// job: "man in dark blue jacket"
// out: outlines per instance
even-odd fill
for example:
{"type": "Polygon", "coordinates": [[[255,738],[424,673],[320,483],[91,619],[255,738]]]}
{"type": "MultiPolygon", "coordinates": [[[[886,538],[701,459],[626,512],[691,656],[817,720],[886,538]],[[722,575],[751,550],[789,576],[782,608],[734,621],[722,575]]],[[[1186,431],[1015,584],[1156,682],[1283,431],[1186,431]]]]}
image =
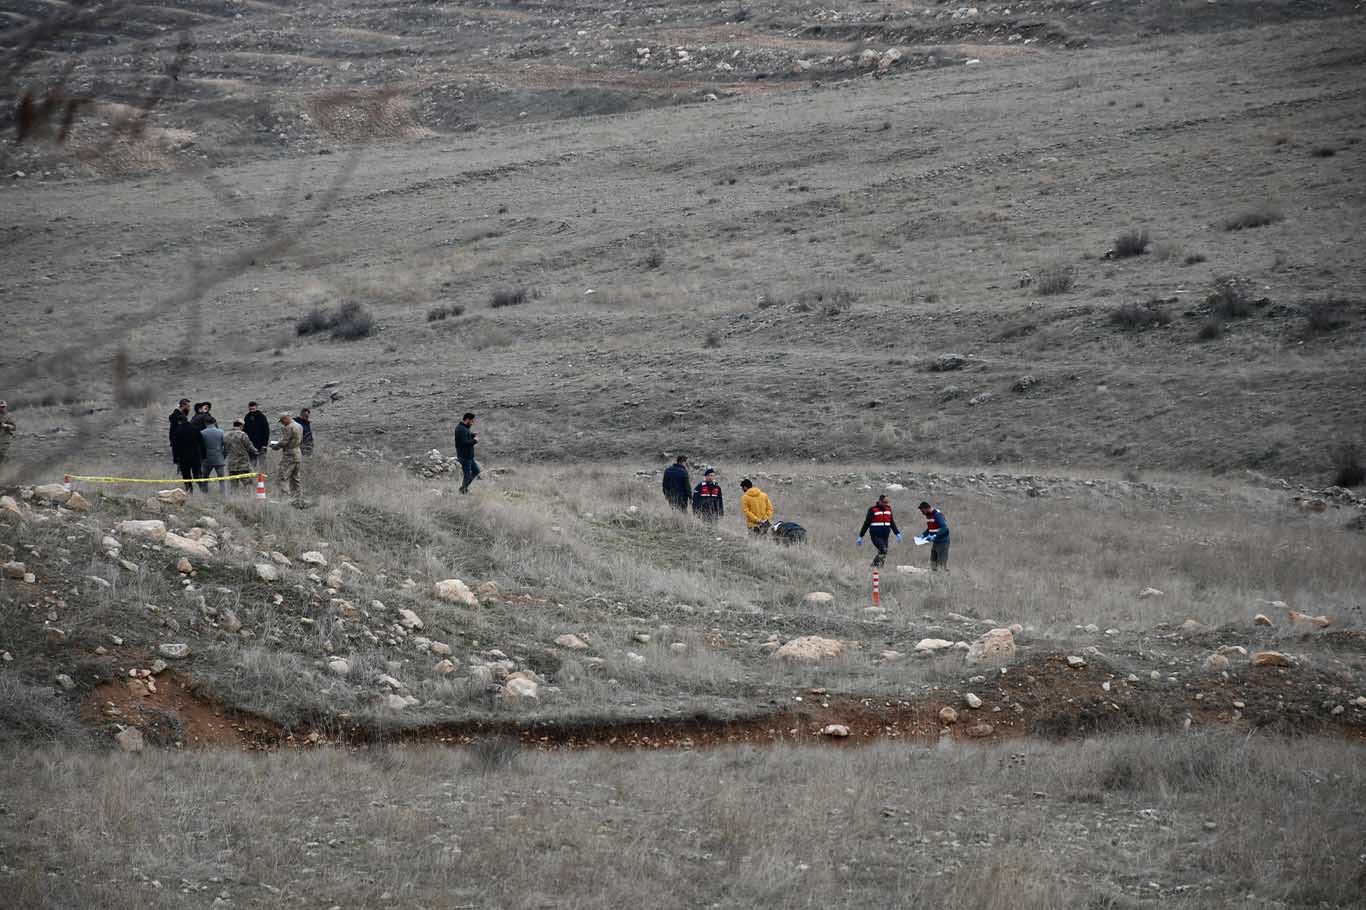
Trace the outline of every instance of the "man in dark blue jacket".
{"type": "Polygon", "coordinates": [[[460,494],[468,493],[470,484],[479,476],[481,470],[475,459],[474,449],[478,442],[478,433],[472,429],[476,416],[473,412],[466,412],[455,428],[454,437],[456,456],[462,468],[462,485],[459,489],[460,494]]]}
{"type": "Polygon", "coordinates": [[[918,506],[928,526],[922,537],[931,541],[931,569],[935,571],[942,570],[947,571],[950,539],[948,523],[942,513],[923,500],[918,506]]]}
{"type": "Polygon", "coordinates": [[[269,447],[271,431],[268,419],[264,413],[260,411],[256,401],[249,401],[248,410],[243,419],[244,429],[252,444],[261,453],[251,459],[252,468],[258,468],[265,452],[269,447]]]}
{"type": "Polygon", "coordinates": [[[664,471],[662,483],[663,494],[672,507],[684,512],[688,510],[691,494],[690,478],[686,465],[687,458],[683,455],[678,455],[675,464],[670,466],[664,471]]]}

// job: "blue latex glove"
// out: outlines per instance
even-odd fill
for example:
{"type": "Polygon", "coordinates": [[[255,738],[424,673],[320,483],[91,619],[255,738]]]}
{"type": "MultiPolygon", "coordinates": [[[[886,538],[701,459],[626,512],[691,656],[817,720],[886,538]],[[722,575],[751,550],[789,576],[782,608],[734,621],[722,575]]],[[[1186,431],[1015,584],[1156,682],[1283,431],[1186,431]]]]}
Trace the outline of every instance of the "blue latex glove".
{"type": "Polygon", "coordinates": [[[903,536],[900,532],[895,535],[896,540],[899,542],[903,540],[903,536]]]}
{"type": "Polygon", "coordinates": [[[857,538],[856,543],[857,546],[861,546],[863,542],[863,537],[861,536],[857,538]]]}

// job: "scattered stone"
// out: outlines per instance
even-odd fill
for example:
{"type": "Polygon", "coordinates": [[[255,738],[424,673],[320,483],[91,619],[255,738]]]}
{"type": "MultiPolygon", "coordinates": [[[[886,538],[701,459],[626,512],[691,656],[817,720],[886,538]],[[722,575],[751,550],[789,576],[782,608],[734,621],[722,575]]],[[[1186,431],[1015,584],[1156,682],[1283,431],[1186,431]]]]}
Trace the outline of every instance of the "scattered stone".
{"type": "Polygon", "coordinates": [[[646,633],[635,633],[631,635],[631,640],[636,643],[646,644],[650,643],[652,639],[650,635],[646,633]]]}
{"type": "Polygon", "coordinates": [[[683,642],[674,642],[669,645],[670,652],[676,655],[682,655],[687,653],[688,649],[688,645],[683,642]]]}
{"type": "Polygon", "coordinates": [[[167,643],[159,645],[158,653],[162,656],[168,659],[176,660],[185,658],[189,656],[191,652],[189,645],[185,643],[167,643]]]}
{"type": "Polygon", "coordinates": [[[159,543],[163,541],[167,533],[165,522],[160,520],[124,520],[117,525],[116,531],[120,534],[159,543]]]}
{"type": "Polygon", "coordinates": [[[1012,386],[1012,391],[1019,393],[1024,393],[1036,385],[1038,381],[1031,375],[1027,374],[1019,377],[1012,386]]]}
{"type": "Polygon", "coordinates": [[[189,559],[185,557],[181,557],[177,562],[175,567],[178,572],[186,575],[190,574],[195,570],[189,559]]]}
{"type": "Polygon", "coordinates": [[[279,580],[279,570],[275,565],[267,563],[257,563],[254,567],[258,579],[265,582],[274,582],[279,580]]]}
{"type": "Polygon", "coordinates": [[[457,671],[458,665],[450,659],[443,659],[433,666],[433,671],[442,675],[448,675],[457,671]]]}
{"type": "Polygon", "coordinates": [[[539,698],[539,687],[537,683],[530,679],[523,677],[510,677],[507,681],[503,693],[504,698],[512,700],[519,700],[523,699],[534,700],[539,698]]]}
{"type": "Polygon", "coordinates": [[[483,582],[476,587],[475,592],[477,595],[487,597],[497,597],[499,593],[499,588],[497,584],[491,580],[483,582]]]}
{"type": "Polygon", "coordinates": [[[237,634],[242,628],[242,623],[233,610],[225,608],[220,612],[219,623],[220,628],[231,634],[237,634]]]}
{"type": "Polygon", "coordinates": [[[409,698],[395,693],[391,693],[384,697],[383,702],[387,707],[393,710],[403,710],[410,706],[409,698]]]}
{"type": "Polygon", "coordinates": [[[398,612],[400,619],[400,623],[404,628],[421,630],[425,627],[423,621],[412,609],[400,608],[398,612]]]}
{"type": "Polygon", "coordinates": [[[1189,618],[1181,624],[1180,628],[1182,631],[1191,632],[1203,630],[1204,626],[1200,622],[1192,618],[1189,618]]]}
{"type": "Polygon", "coordinates": [[[933,638],[926,638],[919,641],[915,646],[914,650],[919,653],[930,653],[953,648],[954,643],[948,640],[933,638]]]}
{"type": "Polygon", "coordinates": [[[1325,616],[1313,616],[1292,610],[1288,612],[1288,617],[1292,624],[1300,627],[1319,628],[1326,628],[1332,624],[1332,620],[1325,616]]]}
{"type": "Polygon", "coordinates": [[[292,566],[292,561],[285,555],[277,551],[272,551],[270,554],[271,561],[277,565],[288,567],[292,566]]]}
{"type": "Polygon", "coordinates": [[[328,663],[328,668],[330,672],[337,676],[345,676],[349,674],[351,670],[351,665],[349,661],[343,658],[333,658],[328,663]]]}
{"type": "Polygon", "coordinates": [[[65,503],[68,508],[80,512],[90,512],[93,508],[93,504],[78,493],[72,492],[65,503]]]}
{"type": "Polygon", "coordinates": [[[987,663],[996,664],[1009,662],[1016,655],[1016,647],[1011,629],[997,628],[986,632],[970,645],[965,657],[965,663],[972,665],[987,663]]]}
{"type": "Polygon", "coordinates": [[[63,484],[57,483],[37,485],[33,490],[34,497],[41,501],[59,503],[65,503],[73,493],[66,490],[63,484]]]}
{"type": "Polygon", "coordinates": [[[1333,716],[1338,716],[1344,713],[1345,709],[1343,705],[1338,704],[1333,707],[1329,713],[1333,716]]]}
{"type": "Polygon", "coordinates": [[[152,662],[149,668],[149,672],[154,676],[164,673],[170,667],[165,661],[158,658],[152,662]]]}
{"type": "Polygon", "coordinates": [[[981,722],[966,728],[967,735],[974,738],[983,738],[991,736],[994,731],[993,727],[990,723],[981,722]]]}
{"type": "Polygon", "coordinates": [[[987,403],[994,399],[994,395],[990,392],[982,392],[970,398],[968,402],[969,406],[975,406],[987,403]]]}
{"type": "Polygon", "coordinates": [[[847,726],[840,724],[829,724],[820,729],[820,735],[825,736],[839,738],[844,738],[850,736],[850,731],[847,726]]]}
{"type": "Polygon", "coordinates": [[[59,628],[53,627],[48,627],[45,631],[45,640],[48,645],[59,645],[65,643],[67,637],[65,631],[59,628]]]}
{"type": "Polygon", "coordinates": [[[1141,599],[1148,599],[1166,596],[1162,590],[1151,587],[1145,587],[1139,592],[1138,597],[1141,599]]]}
{"type": "Polygon", "coordinates": [[[326,558],[320,551],[313,550],[304,552],[300,556],[300,560],[305,563],[321,567],[325,567],[329,564],[326,558]]]}
{"type": "Polygon", "coordinates": [[[568,650],[575,651],[581,651],[588,650],[590,646],[575,634],[570,633],[559,636],[555,639],[555,644],[568,650]]]}
{"type": "Polygon", "coordinates": [[[774,656],[780,659],[802,662],[814,662],[841,657],[846,653],[846,646],[842,641],[815,636],[801,636],[785,643],[774,652],[774,656]]]}
{"type": "Polygon", "coordinates": [[[938,713],[939,718],[942,724],[947,725],[951,725],[957,722],[958,718],[958,713],[953,707],[945,705],[938,713]]]}
{"type": "Polygon", "coordinates": [[[453,578],[439,581],[435,585],[435,595],[440,599],[448,602],[459,603],[472,607],[478,605],[478,601],[473,591],[460,579],[453,578]]]}
{"type": "Polygon", "coordinates": [[[895,570],[901,574],[913,576],[929,576],[930,570],[918,566],[904,565],[898,565],[895,570]]]}
{"type": "Polygon", "coordinates": [[[132,753],[141,753],[145,747],[145,743],[141,733],[136,727],[124,727],[114,738],[121,751],[132,753]]]}
{"type": "Polygon", "coordinates": [[[166,532],[162,541],[166,545],[182,551],[188,555],[203,559],[208,559],[212,558],[212,553],[203,542],[179,535],[172,532],[166,532]]]}
{"type": "Polygon", "coordinates": [[[835,598],[832,593],[820,591],[807,593],[803,598],[803,604],[810,606],[816,606],[827,605],[833,603],[835,598]]]}
{"type": "Polygon", "coordinates": [[[1211,672],[1221,672],[1227,670],[1230,665],[1229,658],[1222,654],[1215,653],[1208,656],[1205,660],[1203,665],[1205,670],[1211,672]]]}
{"type": "Polygon", "coordinates": [[[156,495],[156,500],[161,503],[179,507],[185,505],[188,500],[186,492],[182,489],[170,489],[159,491],[156,495]]]}
{"type": "Polygon", "coordinates": [[[1272,626],[1273,624],[1272,620],[1264,614],[1258,613],[1253,620],[1253,624],[1257,626],[1272,626]]]}
{"type": "Polygon", "coordinates": [[[1246,657],[1248,653],[1247,649],[1241,646],[1231,645],[1224,645],[1217,648],[1217,653],[1226,657],[1231,656],[1246,657]]]}
{"type": "Polygon", "coordinates": [[[1251,664],[1255,667],[1295,667],[1295,661],[1287,655],[1277,651],[1263,651],[1254,653],[1251,658],[1251,664]]]}
{"type": "Polygon", "coordinates": [[[19,506],[17,501],[10,495],[0,496],[0,510],[8,512],[17,516],[22,516],[22,511],[19,506]]]}
{"type": "Polygon", "coordinates": [[[1079,656],[1071,655],[1066,658],[1068,666],[1075,669],[1080,669],[1086,667],[1087,663],[1085,659],[1079,656]]]}
{"type": "Polygon", "coordinates": [[[66,674],[57,674],[55,680],[60,687],[66,690],[71,690],[75,688],[76,684],[72,677],[66,674]]]}
{"type": "Polygon", "coordinates": [[[975,694],[970,692],[965,694],[964,699],[967,706],[972,709],[979,709],[982,705],[982,700],[975,694]]]}
{"type": "Polygon", "coordinates": [[[440,656],[449,656],[452,652],[450,645],[442,642],[432,641],[428,647],[431,653],[440,656]]]}
{"type": "Polygon", "coordinates": [[[4,574],[11,579],[22,580],[27,572],[26,564],[16,561],[10,561],[3,565],[4,574]]]}
{"type": "Polygon", "coordinates": [[[902,652],[891,650],[882,650],[879,655],[879,659],[883,662],[894,662],[901,659],[904,656],[902,652]]]}
{"type": "Polygon", "coordinates": [[[930,366],[931,371],[938,372],[946,372],[960,369],[968,362],[963,355],[955,353],[946,353],[936,357],[930,366]]]}

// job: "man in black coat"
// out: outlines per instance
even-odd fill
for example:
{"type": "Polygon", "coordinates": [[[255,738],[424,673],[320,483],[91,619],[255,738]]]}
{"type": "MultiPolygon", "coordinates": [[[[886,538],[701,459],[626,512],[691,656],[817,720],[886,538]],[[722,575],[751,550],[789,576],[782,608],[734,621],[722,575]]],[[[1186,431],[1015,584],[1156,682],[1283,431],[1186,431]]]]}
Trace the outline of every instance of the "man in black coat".
{"type": "Polygon", "coordinates": [[[691,498],[691,489],[689,473],[686,466],[687,458],[683,455],[678,455],[674,464],[670,466],[664,471],[662,483],[662,491],[667,501],[673,508],[686,512],[691,498]]]}
{"type": "Polygon", "coordinates": [[[478,433],[472,429],[476,416],[473,412],[466,412],[455,428],[454,437],[457,458],[462,468],[462,485],[459,489],[460,494],[468,493],[470,484],[479,476],[481,470],[475,458],[474,449],[478,442],[478,433]]]}
{"type": "Polygon", "coordinates": [[[185,486],[187,492],[192,492],[195,487],[202,487],[203,485],[188,482],[203,476],[203,465],[206,455],[206,444],[201,433],[188,419],[177,424],[173,432],[172,445],[173,455],[178,466],[182,477],[186,481],[185,486]]]}
{"type": "Polygon", "coordinates": [[[252,457],[251,462],[253,468],[258,467],[261,459],[269,445],[271,432],[268,419],[264,413],[259,410],[257,402],[251,401],[248,405],[248,409],[243,422],[243,428],[256,449],[261,450],[262,454],[252,457]]]}
{"type": "Polygon", "coordinates": [[[174,459],[174,449],[175,433],[177,425],[186,421],[189,419],[191,403],[189,399],[183,398],[179,402],[178,407],[169,414],[168,421],[168,440],[172,447],[173,461],[174,459]]]}
{"type": "Polygon", "coordinates": [[[194,415],[190,418],[190,422],[194,425],[197,430],[201,431],[209,425],[209,421],[211,417],[211,402],[201,402],[194,405],[194,415]]]}

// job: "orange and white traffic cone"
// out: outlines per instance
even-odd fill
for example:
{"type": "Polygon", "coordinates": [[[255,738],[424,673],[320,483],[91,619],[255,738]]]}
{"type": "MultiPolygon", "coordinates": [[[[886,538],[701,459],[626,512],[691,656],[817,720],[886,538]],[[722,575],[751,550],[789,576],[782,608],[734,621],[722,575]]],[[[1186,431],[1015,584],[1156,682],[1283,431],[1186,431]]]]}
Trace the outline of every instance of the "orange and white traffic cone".
{"type": "Polygon", "coordinates": [[[872,576],[872,604],[875,608],[880,606],[880,575],[878,571],[873,571],[872,576]]]}
{"type": "Polygon", "coordinates": [[[264,473],[258,473],[256,487],[255,498],[261,500],[267,499],[267,495],[265,485],[265,477],[264,473]]]}

